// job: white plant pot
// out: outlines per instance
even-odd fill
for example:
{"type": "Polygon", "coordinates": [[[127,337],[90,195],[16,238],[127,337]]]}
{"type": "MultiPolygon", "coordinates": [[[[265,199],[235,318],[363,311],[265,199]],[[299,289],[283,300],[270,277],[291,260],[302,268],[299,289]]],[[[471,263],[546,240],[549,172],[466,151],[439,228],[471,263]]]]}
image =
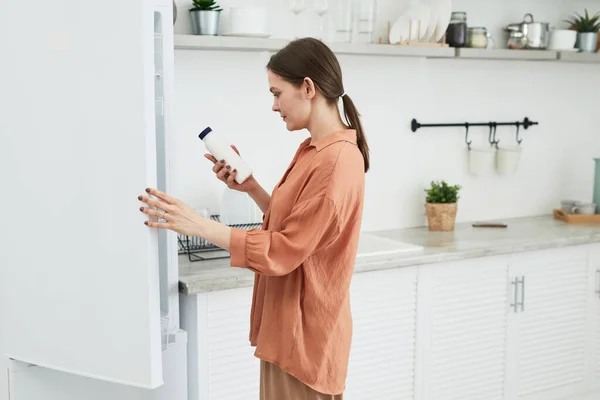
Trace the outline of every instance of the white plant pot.
{"type": "Polygon", "coordinates": [[[484,147],[473,147],[468,151],[469,163],[469,171],[472,175],[479,176],[485,176],[489,175],[493,173],[495,169],[495,163],[496,149],[493,147],[488,146],[484,147]]]}
{"type": "Polygon", "coordinates": [[[548,48],[551,50],[557,50],[557,51],[573,49],[575,46],[577,39],[577,32],[573,30],[563,29],[556,29],[551,31],[549,40],[549,44],[548,48]]]}
{"type": "Polygon", "coordinates": [[[501,147],[497,150],[496,161],[496,169],[498,173],[505,175],[513,174],[517,171],[519,164],[521,153],[521,146],[508,146],[506,147],[501,147]]]}

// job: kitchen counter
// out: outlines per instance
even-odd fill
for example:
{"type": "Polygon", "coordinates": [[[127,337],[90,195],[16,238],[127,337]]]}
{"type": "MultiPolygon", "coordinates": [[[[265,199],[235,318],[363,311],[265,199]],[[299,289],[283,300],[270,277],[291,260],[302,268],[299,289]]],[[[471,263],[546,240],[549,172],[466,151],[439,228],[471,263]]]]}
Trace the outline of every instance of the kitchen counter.
{"type": "MultiPolygon", "coordinates": [[[[569,224],[559,221],[550,215],[546,216],[507,219],[502,221],[507,224],[508,228],[474,228],[471,223],[458,223],[453,232],[430,232],[424,227],[372,232],[367,233],[374,235],[416,245],[423,246],[423,250],[419,251],[379,256],[357,258],[355,269],[355,273],[426,264],[527,251],[600,242],[600,225],[569,224]]],[[[186,295],[253,286],[254,273],[246,269],[229,267],[230,259],[190,262],[186,256],[180,256],[180,292],[186,295]]]]}

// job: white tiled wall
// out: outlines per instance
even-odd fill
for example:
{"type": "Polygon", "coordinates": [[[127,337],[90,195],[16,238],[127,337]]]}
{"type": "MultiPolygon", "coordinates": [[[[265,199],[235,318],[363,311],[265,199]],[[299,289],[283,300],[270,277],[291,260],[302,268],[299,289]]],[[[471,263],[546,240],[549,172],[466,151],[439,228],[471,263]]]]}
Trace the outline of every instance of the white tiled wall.
{"type": "MultiPolygon", "coordinates": [[[[600,155],[600,67],[596,65],[509,61],[429,60],[389,57],[340,56],[346,89],[361,112],[372,152],[372,169],[367,176],[367,189],[363,229],[372,230],[422,225],[427,222],[423,214],[424,188],[433,178],[463,185],[459,207],[458,221],[531,215],[549,213],[563,197],[591,200],[593,166],[592,157],[600,155]],[[524,150],[519,171],[515,176],[476,178],[468,174],[463,129],[420,129],[415,135],[409,128],[412,117],[427,122],[517,120],[527,116],[541,124],[523,132],[524,150]]],[[[223,186],[213,176],[208,162],[202,158],[204,149],[196,134],[207,125],[231,138],[254,168],[258,179],[269,191],[282,174],[306,132],[288,132],[276,114],[270,111],[272,98],[268,91],[265,67],[269,55],[257,53],[178,51],[176,57],[177,131],[173,146],[176,153],[174,194],[196,207],[207,206],[217,213],[223,186]]],[[[524,13],[531,11],[536,19],[557,25],[573,10],[582,11],[585,5],[593,12],[600,11],[600,1],[453,1],[453,9],[467,11],[470,25],[482,25],[500,33],[503,25],[521,20],[524,13]]],[[[262,0],[270,6],[273,36],[285,37],[290,23],[286,0],[262,0]]],[[[178,33],[190,33],[185,2],[178,1],[180,11],[176,29],[178,33]]],[[[380,15],[400,15],[405,3],[382,1],[380,15]]],[[[478,144],[487,140],[487,128],[471,130],[470,137],[478,144]]],[[[501,142],[514,142],[514,129],[497,128],[501,142]]],[[[223,6],[234,4],[234,0],[222,0],[223,6]]]]}

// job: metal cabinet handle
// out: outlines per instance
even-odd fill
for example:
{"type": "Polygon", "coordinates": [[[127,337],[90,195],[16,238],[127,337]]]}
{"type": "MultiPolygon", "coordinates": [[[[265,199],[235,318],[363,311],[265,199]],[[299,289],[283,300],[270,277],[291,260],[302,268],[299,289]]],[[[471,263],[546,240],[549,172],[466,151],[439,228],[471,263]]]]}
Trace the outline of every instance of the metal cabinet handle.
{"type": "Polygon", "coordinates": [[[524,276],[520,279],[517,277],[510,283],[515,286],[514,287],[514,299],[512,304],[510,306],[514,308],[514,312],[517,313],[519,305],[521,307],[521,311],[524,311],[524,281],[525,283],[524,276]],[[521,302],[518,301],[519,285],[520,283],[521,285],[521,302]]]}
{"type": "Polygon", "coordinates": [[[595,293],[599,295],[600,298],[600,269],[599,267],[596,271],[596,288],[595,293]]]}
{"type": "Polygon", "coordinates": [[[521,311],[524,311],[525,297],[525,277],[523,276],[521,280],[521,294],[522,292],[521,299],[521,304],[520,302],[521,307],[521,311]]]}
{"type": "Polygon", "coordinates": [[[511,285],[514,285],[514,297],[513,302],[510,306],[514,308],[514,311],[516,314],[517,310],[517,278],[515,278],[515,279],[511,281],[511,285]]]}

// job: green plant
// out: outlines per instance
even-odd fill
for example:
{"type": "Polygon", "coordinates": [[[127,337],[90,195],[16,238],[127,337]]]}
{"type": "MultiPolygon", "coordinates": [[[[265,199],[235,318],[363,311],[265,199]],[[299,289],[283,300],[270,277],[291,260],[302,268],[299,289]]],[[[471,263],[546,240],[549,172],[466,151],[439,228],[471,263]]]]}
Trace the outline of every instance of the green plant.
{"type": "Polygon", "coordinates": [[[427,194],[426,203],[456,203],[459,198],[458,193],[461,188],[460,184],[451,186],[444,181],[431,181],[431,187],[424,190],[427,194]]]}
{"type": "Polygon", "coordinates": [[[563,21],[569,24],[571,29],[575,29],[578,33],[597,33],[600,29],[600,13],[596,13],[593,17],[590,17],[587,9],[585,9],[585,16],[581,16],[581,15],[577,13],[569,19],[563,21]]]}
{"type": "Polygon", "coordinates": [[[188,11],[222,11],[222,8],[213,0],[193,0],[193,7],[188,11]]]}

